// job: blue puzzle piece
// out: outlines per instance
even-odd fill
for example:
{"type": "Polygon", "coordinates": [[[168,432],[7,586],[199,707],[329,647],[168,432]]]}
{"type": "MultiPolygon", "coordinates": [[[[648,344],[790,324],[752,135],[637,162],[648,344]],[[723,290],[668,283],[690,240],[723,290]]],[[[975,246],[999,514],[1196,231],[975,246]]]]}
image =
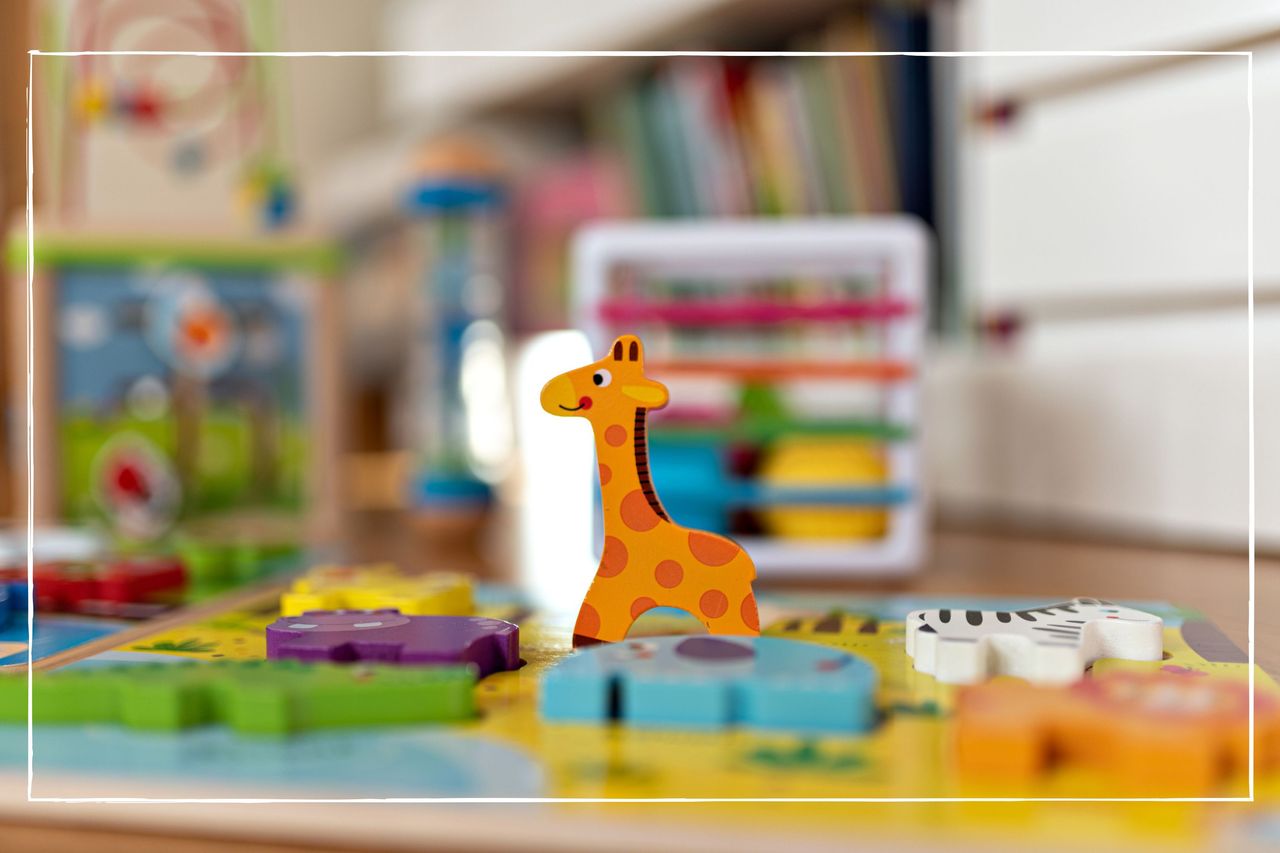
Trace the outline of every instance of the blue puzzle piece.
{"type": "MultiPolygon", "coordinates": [[[[127,623],[105,620],[91,620],[73,617],[38,616],[34,625],[34,642],[30,651],[31,657],[37,661],[129,627],[127,623]]],[[[0,651],[0,666],[26,664],[28,657],[28,626],[25,612],[14,613],[8,626],[0,630],[0,647],[13,643],[13,650],[6,654],[0,651]]]]}
{"type": "Polygon", "coordinates": [[[587,648],[562,661],[545,675],[542,688],[542,714],[547,720],[606,722],[615,718],[633,726],[714,729],[737,725],[759,728],[825,732],[863,732],[873,727],[876,718],[874,700],[877,678],[874,668],[862,658],[842,650],[780,638],[752,637],[669,636],[643,638],[587,648]]]}
{"type": "MultiPolygon", "coordinates": [[[[33,731],[35,784],[40,795],[40,779],[65,774],[99,781],[87,793],[109,792],[121,779],[133,779],[141,794],[158,797],[171,796],[170,783],[189,785],[196,779],[244,797],[317,796],[326,797],[549,797],[543,769],[523,751],[485,737],[417,727],[315,731],[280,740],[247,739],[220,725],[182,732],[143,732],[110,726],[37,726],[33,731]]],[[[27,768],[27,726],[0,725],[0,770],[27,768]]],[[[66,795],[52,779],[45,783],[52,795],[66,795]]]]}

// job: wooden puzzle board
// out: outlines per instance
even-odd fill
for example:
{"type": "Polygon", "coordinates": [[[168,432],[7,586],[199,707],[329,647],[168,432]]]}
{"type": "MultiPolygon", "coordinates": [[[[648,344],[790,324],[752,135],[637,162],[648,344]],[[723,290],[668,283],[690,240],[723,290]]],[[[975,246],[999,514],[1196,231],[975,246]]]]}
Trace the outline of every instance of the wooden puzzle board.
{"type": "MultiPolygon", "coordinates": [[[[761,615],[766,634],[836,646],[863,655],[880,672],[883,722],[870,736],[808,736],[744,731],[700,732],[631,729],[626,727],[543,723],[536,708],[541,674],[570,650],[570,625],[525,607],[515,596],[488,589],[478,609],[481,614],[518,621],[522,630],[523,669],[490,677],[477,686],[481,717],[465,725],[338,731],[303,735],[283,741],[247,741],[215,728],[166,736],[97,726],[36,729],[36,796],[248,797],[295,798],[319,797],[705,798],[1128,797],[1104,775],[1076,769],[1054,772],[1030,786],[961,778],[952,765],[949,716],[956,692],[913,670],[903,651],[903,614],[921,606],[1022,607],[1034,600],[816,597],[765,598],[761,615]]],[[[1051,848],[1067,828],[1098,838],[1101,849],[1192,849],[1224,837],[1264,840],[1275,828],[1256,807],[1189,803],[1059,804],[1024,803],[971,805],[904,803],[865,805],[799,803],[758,806],[715,802],[664,814],[661,827],[639,818],[651,805],[565,804],[539,808],[531,821],[521,817],[526,841],[556,839],[558,849],[582,849],[583,839],[561,838],[565,818],[624,839],[669,839],[674,850],[697,838],[742,839],[744,850],[766,837],[830,839],[855,831],[864,837],[920,839],[942,827],[955,837],[1016,847],[1036,838],[1051,848]]],[[[263,656],[262,628],[278,616],[275,591],[132,640],[73,666],[97,666],[124,660],[253,659],[263,656]]],[[[1167,658],[1151,665],[1100,661],[1094,668],[1160,668],[1194,677],[1245,679],[1248,671],[1237,650],[1194,612],[1152,601],[1139,605],[1164,617],[1167,658]]],[[[646,614],[632,636],[693,632],[697,624],[673,610],[646,614]]],[[[0,739],[0,765],[17,771],[26,761],[24,731],[16,727],[0,739]]],[[[1259,799],[1280,802],[1278,780],[1258,777],[1259,799]]],[[[1238,777],[1208,794],[1233,797],[1248,794],[1238,777]]],[[[326,824],[308,818],[287,824],[306,838],[326,824]]],[[[377,820],[389,837],[407,828],[402,819],[377,820]]],[[[513,834],[497,827],[475,830],[492,842],[513,834]]],[[[1258,670],[1258,689],[1280,694],[1273,680],[1258,670]]],[[[448,817],[437,826],[448,837],[448,817]]]]}

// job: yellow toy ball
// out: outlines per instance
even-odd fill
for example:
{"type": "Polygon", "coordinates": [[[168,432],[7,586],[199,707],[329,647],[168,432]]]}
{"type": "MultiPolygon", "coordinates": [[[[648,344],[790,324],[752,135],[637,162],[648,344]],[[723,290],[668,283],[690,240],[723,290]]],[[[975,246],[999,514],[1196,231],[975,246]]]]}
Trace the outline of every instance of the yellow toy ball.
{"type": "MultiPolygon", "coordinates": [[[[884,487],[888,478],[888,467],[882,446],[875,442],[857,439],[796,437],[780,439],[769,449],[761,463],[759,478],[763,485],[778,487],[828,486],[833,487],[884,487]]],[[[888,512],[880,508],[842,508],[823,506],[788,505],[763,507],[759,515],[766,531],[772,535],[790,539],[846,540],[882,538],[887,532],[888,512]]]]}

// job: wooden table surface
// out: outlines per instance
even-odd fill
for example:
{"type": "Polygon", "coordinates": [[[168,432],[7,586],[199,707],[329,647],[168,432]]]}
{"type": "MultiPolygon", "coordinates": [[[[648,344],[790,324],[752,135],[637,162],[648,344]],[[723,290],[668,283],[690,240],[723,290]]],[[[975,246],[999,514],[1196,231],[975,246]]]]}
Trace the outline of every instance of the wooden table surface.
{"type": "MultiPolygon", "coordinates": [[[[1248,642],[1249,563],[1243,554],[1215,553],[950,530],[937,533],[927,570],[912,579],[890,583],[807,583],[802,588],[868,592],[915,592],[932,594],[1043,596],[1048,600],[1079,595],[1117,599],[1159,599],[1198,609],[1244,649],[1248,642]]],[[[271,831],[273,814],[298,816],[282,806],[218,806],[227,819],[211,823],[204,812],[190,812],[190,819],[163,807],[23,804],[0,820],[0,849],[110,853],[121,851],[193,853],[206,850],[407,849],[427,842],[422,836],[395,834],[389,821],[387,834],[371,827],[365,842],[337,833],[328,844],[300,844],[271,831]]],[[[1272,674],[1280,673],[1280,625],[1268,616],[1280,600],[1280,560],[1268,557],[1256,560],[1257,661],[1272,674]]],[[[406,558],[411,564],[424,553],[411,544],[373,536],[369,556],[394,557],[397,549],[409,548],[406,558]]],[[[801,588],[797,585],[762,582],[764,589],[801,588]]],[[[531,837],[522,847],[542,849],[548,846],[531,837]]],[[[19,792],[7,792],[5,800],[22,799],[19,792]]],[[[423,814],[422,829],[435,819],[423,814]]],[[[454,836],[451,847],[466,841],[454,836]]]]}

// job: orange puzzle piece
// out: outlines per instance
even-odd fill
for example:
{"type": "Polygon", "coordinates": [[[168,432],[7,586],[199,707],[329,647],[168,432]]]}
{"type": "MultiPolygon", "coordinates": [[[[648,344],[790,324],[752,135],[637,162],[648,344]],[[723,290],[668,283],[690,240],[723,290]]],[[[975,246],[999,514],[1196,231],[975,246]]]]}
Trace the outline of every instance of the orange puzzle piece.
{"type": "Polygon", "coordinates": [[[667,405],[667,387],[645,376],[642,344],[636,336],[619,336],[604,359],[553,378],[541,391],[541,405],[551,415],[585,417],[594,429],[602,496],[605,537],[602,559],[580,611],[574,630],[574,644],[621,641],[636,618],[655,606],[678,607],[698,617],[712,634],[758,635],[759,621],[752,585],[756,567],[741,547],[725,537],[679,526],[667,515],[650,481],[646,437],[646,412],[667,405]]]}
{"type": "MultiPolygon", "coordinates": [[[[1085,679],[1068,687],[1037,687],[1020,680],[997,680],[962,690],[958,697],[956,716],[957,760],[961,772],[1026,780],[1056,764],[1078,764],[1101,770],[1138,794],[1203,793],[1230,773],[1244,770],[1248,760],[1248,684],[1243,682],[1156,672],[1116,672],[1085,679]]],[[[1255,765],[1259,771],[1280,766],[1280,704],[1274,696],[1259,693],[1255,699],[1255,765]]]]}

